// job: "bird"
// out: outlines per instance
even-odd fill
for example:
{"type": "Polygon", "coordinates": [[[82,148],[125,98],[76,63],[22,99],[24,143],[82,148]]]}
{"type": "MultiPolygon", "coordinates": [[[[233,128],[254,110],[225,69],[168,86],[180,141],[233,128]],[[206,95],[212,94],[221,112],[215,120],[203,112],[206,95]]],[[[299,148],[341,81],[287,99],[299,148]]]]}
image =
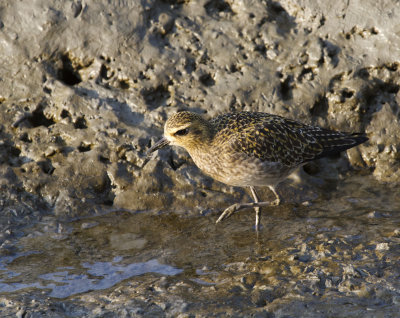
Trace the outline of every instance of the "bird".
{"type": "Polygon", "coordinates": [[[301,122],[269,113],[245,111],[226,113],[207,120],[202,115],[188,111],[180,111],[170,116],[164,124],[164,136],[148,150],[148,155],[168,145],[183,147],[189,154],[195,163],[203,172],[216,180],[231,186],[244,187],[250,188],[254,202],[241,204],[237,203],[225,209],[216,222],[220,222],[234,213],[245,208],[254,208],[256,214],[255,229],[259,229],[261,207],[271,205],[279,205],[281,201],[280,196],[276,190],[276,186],[285,179],[299,167],[313,160],[336,154],[365,142],[369,139],[365,133],[350,133],[337,131],[301,123],[301,122]],[[270,188],[276,199],[272,202],[260,202],[255,188],[265,186],[270,188]]]}

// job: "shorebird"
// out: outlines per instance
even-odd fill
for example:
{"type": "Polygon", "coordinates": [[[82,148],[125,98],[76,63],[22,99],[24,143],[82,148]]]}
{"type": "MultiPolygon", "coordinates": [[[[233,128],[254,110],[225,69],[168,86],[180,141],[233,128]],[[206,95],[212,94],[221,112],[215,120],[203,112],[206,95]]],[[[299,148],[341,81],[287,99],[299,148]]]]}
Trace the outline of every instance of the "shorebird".
{"type": "Polygon", "coordinates": [[[187,150],[194,162],[204,173],[219,181],[232,186],[249,187],[255,202],[242,204],[236,203],[226,209],[218,218],[217,223],[228,217],[237,211],[246,208],[254,208],[256,213],[255,229],[259,229],[260,207],[280,204],[280,197],[276,190],[276,186],[291,174],[294,170],[310,161],[335,154],[356,146],[368,140],[364,133],[351,133],[341,132],[304,124],[294,120],[271,114],[258,112],[235,112],[224,114],[208,120],[195,113],[184,111],[173,114],[165,123],[163,138],[156,143],[148,150],[149,154],[168,145],[174,145],[182,147],[187,150]],[[260,202],[255,186],[269,186],[277,199],[273,202],[260,202]]]}

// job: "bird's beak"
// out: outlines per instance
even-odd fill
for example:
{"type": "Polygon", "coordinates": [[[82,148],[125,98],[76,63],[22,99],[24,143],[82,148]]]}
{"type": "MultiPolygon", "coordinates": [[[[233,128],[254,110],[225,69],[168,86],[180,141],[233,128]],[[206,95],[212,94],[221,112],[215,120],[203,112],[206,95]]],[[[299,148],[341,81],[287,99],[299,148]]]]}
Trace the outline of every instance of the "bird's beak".
{"type": "Polygon", "coordinates": [[[149,155],[155,151],[166,146],[171,142],[164,137],[157,142],[147,151],[147,155],[149,155]]]}

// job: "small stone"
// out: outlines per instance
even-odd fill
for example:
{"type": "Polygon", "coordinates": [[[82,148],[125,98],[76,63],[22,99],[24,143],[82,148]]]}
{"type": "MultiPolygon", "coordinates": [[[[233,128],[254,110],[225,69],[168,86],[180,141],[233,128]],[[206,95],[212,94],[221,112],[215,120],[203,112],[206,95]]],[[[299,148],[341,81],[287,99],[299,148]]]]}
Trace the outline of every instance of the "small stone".
{"type": "Polygon", "coordinates": [[[273,50],[267,50],[267,53],[266,54],[268,58],[272,60],[276,58],[277,56],[276,52],[273,50]]]}
{"type": "Polygon", "coordinates": [[[381,250],[379,251],[385,250],[389,250],[389,244],[387,243],[380,243],[376,245],[376,250],[381,250]]]}

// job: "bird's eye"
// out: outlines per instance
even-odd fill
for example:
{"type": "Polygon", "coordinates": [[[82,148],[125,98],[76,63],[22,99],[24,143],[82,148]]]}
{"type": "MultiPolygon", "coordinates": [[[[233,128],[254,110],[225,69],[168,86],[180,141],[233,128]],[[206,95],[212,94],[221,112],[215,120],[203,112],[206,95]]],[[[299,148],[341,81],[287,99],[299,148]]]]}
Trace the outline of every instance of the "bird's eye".
{"type": "Polygon", "coordinates": [[[176,131],[175,135],[182,136],[187,135],[189,131],[189,130],[190,129],[186,128],[184,129],[183,129],[176,131]]]}

